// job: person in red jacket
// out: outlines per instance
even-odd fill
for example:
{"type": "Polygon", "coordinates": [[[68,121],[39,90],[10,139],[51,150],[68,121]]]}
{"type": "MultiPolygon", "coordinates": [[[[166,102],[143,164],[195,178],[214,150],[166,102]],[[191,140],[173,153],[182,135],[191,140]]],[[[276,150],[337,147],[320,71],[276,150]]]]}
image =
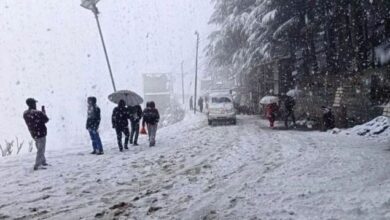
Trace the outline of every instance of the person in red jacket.
{"type": "Polygon", "coordinates": [[[44,169],[46,168],[40,166],[48,166],[45,156],[46,142],[47,131],[46,124],[49,120],[46,114],[44,106],[42,106],[42,111],[37,110],[36,104],[37,102],[34,98],[29,98],[25,101],[29,109],[24,112],[23,117],[30,133],[36,144],[37,151],[36,160],[33,170],[44,169]]]}
{"type": "Polygon", "coordinates": [[[274,128],[274,123],[276,119],[276,115],[278,111],[278,105],[275,103],[271,103],[273,104],[268,104],[266,107],[266,116],[270,123],[270,127],[273,128],[274,128]]]}

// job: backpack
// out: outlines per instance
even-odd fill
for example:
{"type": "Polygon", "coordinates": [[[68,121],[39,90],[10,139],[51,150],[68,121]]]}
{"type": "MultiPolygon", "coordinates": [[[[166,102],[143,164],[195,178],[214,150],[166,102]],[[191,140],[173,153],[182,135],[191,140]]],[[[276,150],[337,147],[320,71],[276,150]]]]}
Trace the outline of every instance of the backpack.
{"type": "Polygon", "coordinates": [[[143,117],[145,121],[145,122],[153,124],[158,122],[158,114],[156,110],[152,109],[146,109],[148,110],[144,111],[144,115],[143,117]]]}

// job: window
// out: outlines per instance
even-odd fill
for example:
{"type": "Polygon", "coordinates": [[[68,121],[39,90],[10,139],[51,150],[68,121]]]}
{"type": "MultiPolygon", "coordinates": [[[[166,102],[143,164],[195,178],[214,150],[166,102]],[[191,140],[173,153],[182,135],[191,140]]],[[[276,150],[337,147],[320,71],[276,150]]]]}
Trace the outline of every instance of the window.
{"type": "Polygon", "coordinates": [[[213,97],[212,99],[212,103],[231,103],[231,100],[227,97],[213,97]]]}

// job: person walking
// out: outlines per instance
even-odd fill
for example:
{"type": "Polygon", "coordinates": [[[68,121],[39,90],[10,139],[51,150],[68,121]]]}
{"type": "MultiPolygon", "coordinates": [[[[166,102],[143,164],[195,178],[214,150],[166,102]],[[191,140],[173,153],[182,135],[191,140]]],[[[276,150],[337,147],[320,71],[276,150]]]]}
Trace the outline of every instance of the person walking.
{"type": "Polygon", "coordinates": [[[144,129],[146,123],[148,131],[150,145],[148,146],[152,147],[155,146],[156,140],[156,136],[158,125],[158,124],[160,117],[159,113],[155,106],[155,104],[152,100],[152,102],[148,102],[146,107],[143,113],[143,118],[142,125],[144,129]]]}
{"type": "Polygon", "coordinates": [[[120,151],[122,152],[124,147],[124,149],[128,149],[129,137],[130,139],[129,124],[128,122],[129,118],[129,110],[126,106],[126,104],[124,100],[120,100],[117,107],[114,108],[112,115],[112,125],[116,132],[118,145],[120,151]],[[122,140],[122,132],[125,136],[124,146],[123,147],[122,140]]]}
{"type": "Polygon", "coordinates": [[[289,96],[287,96],[284,104],[285,106],[286,113],[285,118],[285,127],[288,128],[288,120],[290,116],[294,125],[295,126],[296,126],[296,122],[295,118],[294,109],[296,103],[293,97],[289,96]]]}
{"type": "Polygon", "coordinates": [[[276,115],[278,110],[278,105],[275,103],[271,103],[273,104],[268,104],[266,107],[266,116],[270,123],[270,127],[273,128],[274,128],[274,123],[276,119],[276,115]]]}
{"type": "Polygon", "coordinates": [[[140,128],[140,122],[142,118],[142,113],[143,115],[142,109],[140,105],[137,105],[130,108],[130,115],[131,127],[130,144],[133,144],[134,146],[138,146],[138,140],[140,128]]]}
{"type": "Polygon", "coordinates": [[[23,117],[30,133],[35,142],[37,150],[36,159],[35,164],[33,168],[34,170],[43,169],[47,169],[43,167],[48,165],[45,157],[46,143],[47,129],[46,124],[49,120],[46,114],[44,106],[42,106],[42,110],[40,111],[36,109],[36,105],[37,101],[33,98],[29,98],[25,101],[29,109],[24,112],[23,117]]]}
{"type": "Polygon", "coordinates": [[[100,155],[104,154],[103,150],[103,146],[100,137],[98,130],[100,125],[101,117],[100,109],[97,105],[97,101],[96,97],[88,97],[87,101],[88,105],[88,109],[86,127],[90,135],[91,141],[92,141],[93,151],[90,153],[100,155]]]}
{"type": "Polygon", "coordinates": [[[191,110],[195,109],[194,108],[193,97],[191,96],[189,101],[190,109],[191,110]]]}
{"type": "Polygon", "coordinates": [[[201,96],[198,100],[198,104],[201,114],[203,111],[203,107],[204,101],[202,97],[201,96]]]}
{"type": "Polygon", "coordinates": [[[207,96],[205,96],[205,106],[207,112],[209,108],[209,97],[207,96]]]}

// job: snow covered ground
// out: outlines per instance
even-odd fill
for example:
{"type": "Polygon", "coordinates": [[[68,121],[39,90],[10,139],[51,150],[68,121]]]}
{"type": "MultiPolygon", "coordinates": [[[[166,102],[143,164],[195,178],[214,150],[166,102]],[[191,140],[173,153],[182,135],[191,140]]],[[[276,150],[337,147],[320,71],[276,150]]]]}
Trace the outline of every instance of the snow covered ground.
{"type": "Polygon", "coordinates": [[[390,140],[386,142],[356,136],[336,135],[324,132],[312,132],[273,130],[267,129],[267,123],[256,117],[248,116],[238,117],[238,126],[217,126],[209,127],[204,116],[188,116],[178,124],[161,129],[158,133],[158,145],[154,148],[147,147],[146,138],[142,137],[141,146],[132,148],[124,153],[119,153],[113,140],[105,143],[105,155],[101,156],[90,155],[89,143],[75,147],[69,146],[62,151],[54,150],[47,153],[48,162],[52,165],[48,170],[32,172],[34,154],[0,159],[0,219],[114,219],[234,219],[390,219],[390,140]]]}
{"type": "Polygon", "coordinates": [[[378,140],[378,141],[387,142],[390,140],[390,117],[380,116],[364,124],[356,126],[352,128],[344,130],[337,129],[337,128],[329,132],[336,134],[341,133],[339,134],[346,135],[355,135],[364,136],[368,138],[372,138],[378,140]]]}

